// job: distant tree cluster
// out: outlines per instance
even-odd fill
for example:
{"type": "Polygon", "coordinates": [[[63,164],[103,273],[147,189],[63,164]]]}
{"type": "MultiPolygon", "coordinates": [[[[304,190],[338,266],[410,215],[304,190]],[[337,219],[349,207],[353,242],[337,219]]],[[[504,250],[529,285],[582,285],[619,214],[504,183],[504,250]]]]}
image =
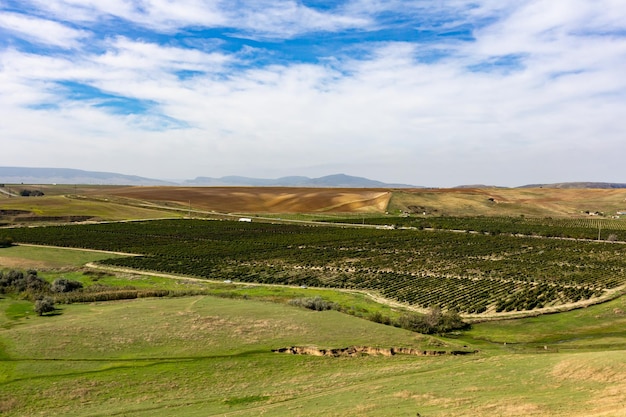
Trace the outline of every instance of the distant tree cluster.
{"type": "Polygon", "coordinates": [[[10,237],[0,237],[0,248],[2,248],[9,247],[13,245],[13,239],[10,237]]]}
{"type": "MultiPolygon", "coordinates": [[[[394,320],[377,311],[364,318],[374,322],[389,325],[424,334],[444,334],[456,330],[466,330],[470,328],[470,324],[463,321],[457,311],[443,311],[438,307],[431,307],[425,314],[411,313],[407,313],[394,320]]],[[[298,298],[290,300],[289,304],[317,311],[334,310],[342,311],[351,314],[351,312],[343,310],[340,306],[335,303],[325,300],[319,296],[313,297],[298,298]]]]}
{"type": "Polygon", "coordinates": [[[442,335],[457,330],[468,330],[472,325],[463,321],[458,312],[452,310],[444,312],[438,307],[431,307],[425,314],[413,313],[407,313],[394,320],[378,311],[372,313],[366,318],[372,321],[387,325],[391,325],[412,331],[424,334],[437,334],[442,335]]]}
{"type": "Polygon", "coordinates": [[[58,278],[52,283],[51,287],[51,291],[57,293],[65,293],[74,291],[83,288],[83,284],[81,282],[64,278],[58,278]]]}
{"type": "Polygon", "coordinates": [[[289,302],[292,305],[318,311],[337,309],[338,307],[336,303],[330,302],[325,300],[319,296],[315,296],[317,297],[301,298],[294,299],[289,302]]]}
{"type": "Polygon", "coordinates": [[[399,327],[409,330],[425,334],[444,334],[451,331],[468,329],[470,325],[464,322],[456,311],[449,311],[443,312],[439,307],[431,307],[425,315],[414,313],[406,314],[400,317],[398,321],[399,327]]]}
{"type": "Polygon", "coordinates": [[[25,272],[14,270],[4,272],[0,271],[0,294],[12,294],[34,301],[34,310],[39,316],[55,311],[53,294],[58,293],[66,293],[82,289],[83,284],[77,281],[71,280],[64,278],[58,278],[51,284],[43,278],[39,277],[37,271],[31,269],[25,272]]]}
{"type": "Polygon", "coordinates": [[[38,190],[32,190],[24,189],[20,191],[20,196],[27,197],[31,196],[35,197],[40,196],[44,196],[44,194],[42,191],[38,190]]]}
{"type": "Polygon", "coordinates": [[[50,291],[50,283],[38,276],[36,270],[28,270],[26,274],[21,271],[12,270],[4,273],[0,270],[0,293],[8,294],[11,293],[18,294],[22,293],[29,298],[35,298],[50,291]]]}

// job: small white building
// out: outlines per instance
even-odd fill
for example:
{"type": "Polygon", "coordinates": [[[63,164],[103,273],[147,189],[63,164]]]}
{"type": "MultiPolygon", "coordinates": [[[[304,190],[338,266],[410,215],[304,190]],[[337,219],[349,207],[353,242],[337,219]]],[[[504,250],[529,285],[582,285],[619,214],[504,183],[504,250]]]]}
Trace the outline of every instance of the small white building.
{"type": "Polygon", "coordinates": [[[252,222],[252,219],[250,218],[239,218],[238,221],[241,222],[248,222],[248,223],[252,222]]]}

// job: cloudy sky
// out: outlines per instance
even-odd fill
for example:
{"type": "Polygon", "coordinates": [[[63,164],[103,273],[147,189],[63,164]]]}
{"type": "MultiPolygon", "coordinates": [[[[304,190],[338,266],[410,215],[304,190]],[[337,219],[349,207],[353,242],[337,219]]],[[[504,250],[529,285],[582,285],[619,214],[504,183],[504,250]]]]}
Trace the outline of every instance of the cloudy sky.
{"type": "Polygon", "coordinates": [[[320,176],[341,173],[385,181],[444,187],[466,184],[518,185],[570,181],[626,181],[626,0],[23,0],[0,0],[0,166],[58,167],[117,172],[163,179],[234,175],[273,178],[290,175],[320,176]]]}

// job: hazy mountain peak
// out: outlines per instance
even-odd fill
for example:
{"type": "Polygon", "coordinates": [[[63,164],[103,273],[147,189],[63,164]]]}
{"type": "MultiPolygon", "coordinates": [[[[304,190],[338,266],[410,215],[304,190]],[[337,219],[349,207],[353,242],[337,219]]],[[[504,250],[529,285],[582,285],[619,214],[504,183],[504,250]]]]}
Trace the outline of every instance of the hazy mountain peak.
{"type": "Polygon", "coordinates": [[[390,187],[403,188],[414,188],[415,186],[404,184],[388,184],[370,179],[342,174],[336,174],[315,178],[311,178],[304,176],[287,176],[275,179],[254,178],[234,175],[217,178],[205,177],[198,177],[192,180],[184,180],[175,182],[116,173],[61,168],[0,167],[0,183],[15,184],[23,183],[28,184],[82,184],[105,185],[177,185],[200,186],[257,186],[294,187],[331,187],[364,188],[390,187]]]}

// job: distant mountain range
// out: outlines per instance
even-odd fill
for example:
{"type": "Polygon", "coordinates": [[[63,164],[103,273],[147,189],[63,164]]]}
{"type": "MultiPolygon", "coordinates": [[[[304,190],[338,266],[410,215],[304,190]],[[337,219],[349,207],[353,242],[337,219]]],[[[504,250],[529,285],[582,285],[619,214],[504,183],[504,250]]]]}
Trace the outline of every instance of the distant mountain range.
{"type": "Polygon", "coordinates": [[[79,184],[102,185],[176,185],[176,183],[130,175],[126,175],[117,173],[86,171],[74,169],[58,168],[39,168],[17,167],[0,167],[0,183],[13,184],[79,184]]]}
{"type": "Polygon", "coordinates": [[[331,175],[318,178],[311,178],[303,176],[292,176],[275,179],[266,179],[235,176],[228,176],[219,178],[203,177],[198,177],[192,180],[174,181],[169,181],[108,172],[100,172],[61,168],[0,167],[0,183],[11,184],[77,184],[100,185],[134,185],[153,186],[157,185],[170,186],[180,185],[185,186],[250,186],[303,187],[334,187],[357,188],[421,188],[416,186],[407,184],[391,184],[359,177],[342,174],[331,175]]]}
{"type": "MultiPolygon", "coordinates": [[[[421,186],[406,184],[386,183],[361,177],[339,174],[330,175],[317,178],[311,178],[303,176],[290,176],[274,179],[267,179],[236,176],[226,176],[218,178],[206,177],[199,177],[190,180],[170,181],[116,173],[90,171],[62,168],[0,167],[0,184],[74,184],[97,185],[127,185],[150,186],[245,186],[274,187],[314,187],[323,188],[327,187],[344,188],[425,188],[421,186]]],[[[626,188],[626,183],[592,182],[570,182],[550,184],[530,184],[515,188],[598,188],[609,189],[626,188]]],[[[461,185],[456,188],[494,188],[497,186],[477,185],[461,185]]]]}
{"type": "Polygon", "coordinates": [[[311,178],[303,176],[291,176],[274,179],[265,179],[236,176],[227,176],[219,178],[201,177],[183,182],[182,185],[201,186],[268,186],[291,187],[333,187],[356,188],[421,188],[413,185],[403,184],[391,184],[360,177],[351,176],[343,174],[337,174],[316,178],[311,178]]]}

